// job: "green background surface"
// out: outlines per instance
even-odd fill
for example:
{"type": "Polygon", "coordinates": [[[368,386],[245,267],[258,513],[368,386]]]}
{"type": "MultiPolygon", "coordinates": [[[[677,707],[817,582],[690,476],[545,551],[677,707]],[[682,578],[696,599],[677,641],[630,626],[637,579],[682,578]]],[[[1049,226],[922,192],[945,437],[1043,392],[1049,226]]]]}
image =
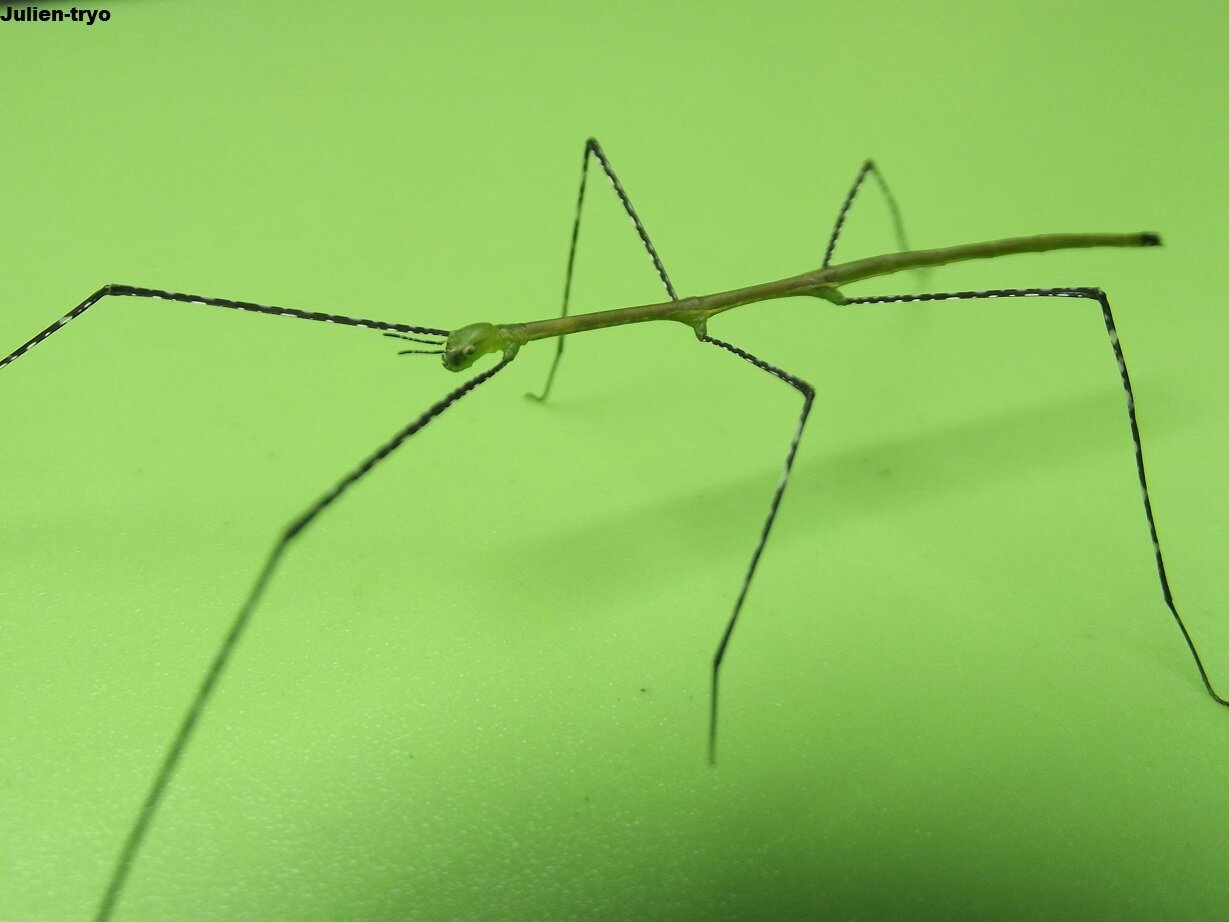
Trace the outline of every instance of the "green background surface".
{"type": "MultiPolygon", "coordinates": [[[[797,300],[722,316],[713,331],[814,382],[819,395],[784,506],[724,672],[720,764],[705,764],[708,664],[761,524],[799,405],[794,392],[671,325],[625,328],[574,339],[549,407],[521,399],[543,380],[550,348],[536,347],[383,465],[293,548],[203,721],[137,864],[116,919],[1204,919],[1229,915],[1229,714],[1208,701],[1156,588],[1117,374],[1095,304],[1034,300],[848,310],[797,300]]],[[[0,24],[0,351],[7,351],[111,280],[436,326],[537,319],[556,311],[584,137],[601,138],[683,293],[707,293],[815,267],[838,204],[863,157],[879,159],[918,247],[1051,231],[1161,231],[1165,249],[1025,256],[862,286],[852,293],[1077,284],[1109,291],[1135,380],[1157,515],[1177,597],[1214,673],[1229,684],[1225,404],[1228,313],[1224,7],[1209,3],[784,4],[741,10],[706,4],[327,4],[114,0],[106,25],[0,24]]],[[[0,918],[87,920],[162,751],[275,534],[358,459],[460,380],[369,332],[116,298],[0,373],[0,918]]],[[[593,310],[658,299],[655,277],[608,188],[595,183],[578,266],[576,307],[593,310]]],[[[883,203],[869,194],[852,217],[840,254],[851,259],[892,248],[883,203]]]]}

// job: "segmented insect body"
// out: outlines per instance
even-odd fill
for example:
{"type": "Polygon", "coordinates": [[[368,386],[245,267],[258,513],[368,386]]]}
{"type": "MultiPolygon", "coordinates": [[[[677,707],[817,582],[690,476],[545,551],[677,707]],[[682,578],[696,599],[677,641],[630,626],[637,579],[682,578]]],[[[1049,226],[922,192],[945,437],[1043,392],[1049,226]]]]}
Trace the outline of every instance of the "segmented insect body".
{"type": "Polygon", "coordinates": [[[721,669],[788,484],[797,449],[812,407],[814,389],[803,379],[734,344],[709,334],[709,321],[728,310],[786,297],[803,296],[825,300],[845,309],[901,302],[1033,298],[1061,298],[1092,302],[1099,309],[1121,377],[1143,505],[1163,597],[1188,646],[1205,687],[1217,703],[1228,705],[1214,690],[1192,638],[1176,608],[1169,585],[1150,499],[1132,387],[1108,297],[1095,287],[1025,288],[851,297],[843,287],[859,281],[953,262],[1051,250],[1096,247],[1155,247],[1161,243],[1157,234],[1051,234],[924,250],[908,249],[898,207],[874,162],[864,162],[841,205],[820,267],[798,275],[705,296],[680,297],[650,236],[599,144],[591,138],[584,147],[581,177],[566,266],[562,308],[558,317],[525,323],[474,323],[454,331],[126,285],[106,285],[0,360],[2,370],[108,299],[129,298],[168,302],[187,307],[208,307],[366,329],[413,344],[400,353],[440,355],[445,369],[461,373],[489,354],[497,357],[494,364],[470,378],[385,439],[283,527],[228,628],[159,765],[129,831],[96,913],[100,921],[111,917],[163,799],[220,682],[261,603],[261,599],[295,541],[384,460],[473,391],[503,371],[527,345],[552,338],[557,346],[541,393],[529,396],[546,401],[556,380],[567,336],[619,325],[666,320],[690,325],[700,343],[713,346],[784,383],[801,397],[801,407],[787,447],[783,468],[733,607],[712,657],[708,735],[710,760],[715,761],[721,669]],[[574,267],[589,170],[595,161],[609,182],[648,255],[669,300],[657,303],[579,315],[569,314],[574,267]],[[899,248],[897,252],[836,265],[832,262],[849,210],[867,179],[873,179],[888,203],[899,248]]]}

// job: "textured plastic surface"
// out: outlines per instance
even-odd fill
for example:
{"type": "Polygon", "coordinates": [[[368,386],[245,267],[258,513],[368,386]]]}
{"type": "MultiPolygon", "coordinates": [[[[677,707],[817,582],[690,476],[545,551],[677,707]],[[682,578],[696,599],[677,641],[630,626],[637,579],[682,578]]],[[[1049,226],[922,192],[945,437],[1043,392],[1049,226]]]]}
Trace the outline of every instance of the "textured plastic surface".
{"type": "MultiPolygon", "coordinates": [[[[546,408],[520,398],[544,378],[550,346],[540,344],[385,464],[293,549],[207,713],[138,863],[115,919],[1216,918],[1229,910],[1223,819],[1229,716],[1206,699],[1156,590],[1117,375],[1096,306],[1069,301],[905,306],[851,312],[803,300],[734,313],[712,330],[813,382],[820,394],[778,525],[726,665],[719,766],[704,763],[708,665],[778,474],[798,404],[794,392],[672,325],[577,336],[546,408]]],[[[0,351],[13,347],[109,280],[441,326],[545,318],[557,308],[583,138],[602,139],[682,292],[712,291],[802,271],[818,262],[836,209],[863,156],[879,159],[918,247],[1048,231],[1160,231],[1162,250],[1037,256],[900,278],[898,290],[1089,283],[1109,291],[1137,388],[1157,515],[1174,585],[1215,675],[1229,683],[1225,580],[1226,206],[1221,13],[1057,4],[719,11],[711,5],[514,5],[218,3],[115,2],[105,26],[0,23],[4,168],[0,184],[0,351]]],[[[174,305],[114,300],[0,373],[0,919],[88,919],[151,775],[221,635],[279,529],[367,452],[460,379],[372,333],[174,305]]],[[[656,279],[608,189],[595,180],[577,270],[578,310],[656,300],[656,279]]],[[[892,248],[885,211],[868,188],[839,252],[849,258],[892,248]]]]}

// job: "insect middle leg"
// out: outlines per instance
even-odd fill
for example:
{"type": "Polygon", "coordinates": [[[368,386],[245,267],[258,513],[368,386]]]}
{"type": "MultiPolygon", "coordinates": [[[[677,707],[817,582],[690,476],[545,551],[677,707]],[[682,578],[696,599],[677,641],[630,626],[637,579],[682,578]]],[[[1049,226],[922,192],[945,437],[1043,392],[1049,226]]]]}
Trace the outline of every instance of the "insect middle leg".
{"type": "MultiPolygon", "coordinates": [[[[596,159],[632,223],[670,299],[678,301],[678,296],[654,245],[622,184],[597,140],[591,137],[585,143],[582,165],[582,171],[569,247],[562,304],[560,316],[568,316],[571,289],[589,168],[591,160],[596,159]]],[[[556,337],[556,348],[543,390],[540,394],[530,393],[526,396],[541,402],[546,400],[549,394],[563,354],[566,337],[556,337]]]]}

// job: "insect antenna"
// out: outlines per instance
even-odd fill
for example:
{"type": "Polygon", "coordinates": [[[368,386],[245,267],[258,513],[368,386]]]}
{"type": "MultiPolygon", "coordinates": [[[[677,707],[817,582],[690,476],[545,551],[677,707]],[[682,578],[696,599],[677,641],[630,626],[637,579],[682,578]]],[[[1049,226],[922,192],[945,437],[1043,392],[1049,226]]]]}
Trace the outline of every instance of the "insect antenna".
{"type": "Polygon", "coordinates": [[[392,338],[397,338],[418,343],[441,346],[446,342],[446,338],[436,337],[428,338],[413,336],[398,332],[386,331],[382,335],[392,338]]]}
{"type": "Polygon", "coordinates": [[[398,355],[415,354],[425,354],[442,355],[444,351],[445,339],[414,336],[399,332],[391,331],[385,331],[383,336],[439,347],[435,349],[408,349],[399,351],[398,355]]]}

